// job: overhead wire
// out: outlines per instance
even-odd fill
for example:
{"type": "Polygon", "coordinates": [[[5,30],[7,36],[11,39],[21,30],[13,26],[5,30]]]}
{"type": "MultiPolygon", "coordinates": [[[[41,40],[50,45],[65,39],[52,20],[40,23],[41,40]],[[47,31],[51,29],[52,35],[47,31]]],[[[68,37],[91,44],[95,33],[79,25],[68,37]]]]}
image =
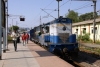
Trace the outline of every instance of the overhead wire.
{"type": "Polygon", "coordinates": [[[53,0],[50,2],[51,3],[47,5],[44,9],[51,5],[55,0],[53,0]]]}
{"type": "MultiPolygon", "coordinates": [[[[85,7],[87,7],[87,5],[84,6],[77,9],[73,9],[75,10],[77,10],[81,9],[85,7]]],[[[70,1],[70,5],[68,11],[70,11],[71,4],[71,0],[70,1]]],[[[63,25],[66,27],[64,24],[63,25]]],[[[88,5],[90,5],[89,3],[88,5]]],[[[65,13],[65,15],[66,15],[66,14],[65,13]]]]}
{"type": "MultiPolygon", "coordinates": [[[[83,8],[91,7],[91,6],[87,6],[90,5],[91,3],[88,2],[82,5],[81,5],[81,7],[72,10],[78,10],[83,8]],[[89,3],[89,4],[87,4],[87,3],[89,3]],[[87,4],[86,6],[85,4],[87,4]],[[84,6],[85,5],[85,6],[84,6]]],[[[70,1],[70,6],[69,6],[69,10],[71,6],[71,2],[72,0],[69,0],[61,5],[60,7],[61,7],[70,1]]],[[[50,14],[57,10],[56,9],[51,12],[50,12],[50,14]]],[[[64,14],[65,15],[65,14],[64,14]]]]}
{"type": "Polygon", "coordinates": [[[71,7],[71,2],[73,1],[70,0],[69,11],[71,7]]]}
{"type": "MultiPolygon", "coordinates": [[[[61,7],[70,1],[71,0],[69,0],[67,1],[60,6],[59,5],[59,9],[61,7]]],[[[58,8],[56,8],[56,9],[50,12],[49,14],[53,13],[53,12],[58,10],[58,8]]]]}
{"type": "MultiPolygon", "coordinates": [[[[68,2],[63,3],[60,7],[61,7],[70,1],[70,4],[69,9],[70,11],[71,4],[71,0],[66,1],[68,2]]],[[[73,10],[78,10],[83,8],[86,7],[91,7],[86,5],[84,6],[73,10]]],[[[53,10],[53,11],[48,14],[50,14],[56,10],[57,9],[53,10]]],[[[89,3],[88,5],[90,5],[89,3]]],[[[64,24],[64,26],[65,26],[65,25],[64,24]]]]}
{"type": "MultiPolygon", "coordinates": [[[[70,1],[70,0],[67,1],[63,3],[63,4],[58,7],[60,8],[61,7],[70,1]]],[[[58,8],[56,8],[56,9],[50,12],[49,14],[53,13],[53,12],[58,10],[58,8]]]]}
{"type": "MultiPolygon", "coordinates": [[[[77,8],[78,9],[74,9],[72,10],[77,10],[87,7],[91,7],[86,5],[85,6],[77,8]]],[[[69,3],[67,2],[72,1],[70,0],[69,0],[65,2],[59,7],[61,7],[67,3],[69,3]]],[[[49,14],[54,13],[52,12],[57,11],[57,9],[54,10],[49,13],[49,14]]],[[[49,5],[44,8],[44,9],[48,7],[54,0],[49,4],[49,5]]],[[[69,8],[70,10],[71,2],[70,3],[70,4],[69,8]]],[[[39,16],[42,11],[38,14],[39,16]]],[[[85,2],[85,4],[86,4],[86,3],[85,2]]],[[[83,3],[83,5],[84,5],[84,4],[83,3]]],[[[89,4],[88,3],[88,5],[89,5],[89,4]]]]}
{"type": "MultiPolygon", "coordinates": [[[[81,5],[81,6],[75,9],[72,9],[73,11],[75,11],[83,8],[91,7],[91,6],[87,6],[90,5],[91,3],[88,2],[86,3],[81,5]],[[87,4],[86,6],[85,4],[87,4]],[[88,3],[89,3],[89,4],[88,3]],[[85,5],[85,6],[84,5],[85,5]]],[[[64,15],[68,14],[69,12],[65,13],[64,15]]],[[[71,10],[69,6],[69,10],[71,10]]],[[[81,14],[82,14],[82,13],[81,14]]]]}
{"type": "Polygon", "coordinates": [[[71,9],[73,10],[77,10],[87,7],[92,7],[91,6],[90,3],[91,5],[91,3],[88,2],[75,9],[71,9]],[[87,6],[89,5],[90,6],[87,6]]]}
{"type": "Polygon", "coordinates": [[[87,2],[83,4],[76,8],[84,7],[82,6],[89,4],[91,2],[87,2]]]}
{"type": "MultiPolygon", "coordinates": [[[[62,4],[59,8],[61,7],[70,1],[71,0],[68,0],[68,1],[62,4]]],[[[55,11],[57,11],[58,8],[54,10],[49,13],[49,15],[55,11]]]]}
{"type": "Polygon", "coordinates": [[[67,1],[58,7],[61,7],[70,1],[71,0],[69,0],[67,1]]]}
{"type": "MultiPolygon", "coordinates": [[[[87,7],[85,6],[75,9],[72,10],[77,10],[87,7]]],[[[53,0],[50,2],[51,3],[47,5],[44,9],[48,7],[49,5],[53,3],[54,0],[53,0]]],[[[61,7],[70,1],[71,0],[66,1],[68,2],[63,3],[60,7],[61,7]]],[[[54,11],[58,11],[56,9],[51,12],[49,14],[53,13],[54,11]]],[[[37,15],[37,16],[41,14],[42,11],[37,15]]],[[[71,6],[71,1],[70,4],[71,6]]],[[[91,6],[86,6],[89,7],[91,6]]],[[[63,2],[64,2],[64,1],[63,0],[63,2]]],[[[85,2],[85,4],[86,4],[86,3],[85,2]]],[[[84,4],[83,3],[83,5],[84,5],[84,4]]]]}
{"type": "Polygon", "coordinates": [[[92,6],[90,5],[91,3],[88,4],[87,5],[74,9],[73,8],[74,11],[77,10],[87,7],[90,7],[92,6]],[[88,6],[88,5],[89,5],[90,6],[88,6]]]}
{"type": "MultiPolygon", "coordinates": [[[[51,5],[55,0],[53,0],[50,2],[51,3],[47,5],[44,9],[51,5]]],[[[41,10],[34,20],[38,17],[37,16],[41,14],[42,10],[41,10]]]]}

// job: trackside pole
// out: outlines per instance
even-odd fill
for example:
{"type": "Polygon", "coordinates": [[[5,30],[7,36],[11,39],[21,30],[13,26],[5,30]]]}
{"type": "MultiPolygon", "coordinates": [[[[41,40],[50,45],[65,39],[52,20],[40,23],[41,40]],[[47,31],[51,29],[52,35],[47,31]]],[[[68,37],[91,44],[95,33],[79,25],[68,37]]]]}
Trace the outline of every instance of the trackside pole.
{"type": "Polygon", "coordinates": [[[2,8],[1,10],[2,4],[2,0],[0,0],[0,61],[2,58],[2,42],[1,44],[2,40],[2,36],[1,38],[2,30],[2,8]]]}
{"type": "Polygon", "coordinates": [[[6,53],[6,30],[4,26],[3,29],[3,52],[6,53]]]}

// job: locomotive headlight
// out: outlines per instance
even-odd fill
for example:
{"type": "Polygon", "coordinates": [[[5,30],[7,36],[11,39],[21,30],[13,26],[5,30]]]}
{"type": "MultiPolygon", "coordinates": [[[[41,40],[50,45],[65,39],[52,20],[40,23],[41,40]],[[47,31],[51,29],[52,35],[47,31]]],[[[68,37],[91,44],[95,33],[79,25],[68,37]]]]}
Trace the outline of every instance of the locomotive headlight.
{"type": "Polygon", "coordinates": [[[65,25],[62,29],[63,29],[64,32],[66,29],[65,25]]]}

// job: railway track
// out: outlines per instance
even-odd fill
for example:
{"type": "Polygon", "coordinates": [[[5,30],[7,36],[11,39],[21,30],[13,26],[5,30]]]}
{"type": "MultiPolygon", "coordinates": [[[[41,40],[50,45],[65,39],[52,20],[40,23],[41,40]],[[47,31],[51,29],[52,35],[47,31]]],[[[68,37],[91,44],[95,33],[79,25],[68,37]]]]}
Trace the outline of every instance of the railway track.
{"type": "MultiPolygon", "coordinates": [[[[73,60],[67,60],[64,58],[60,57],[62,59],[76,67],[84,67],[84,66],[73,60]]],[[[48,51],[48,49],[46,47],[42,46],[41,45],[36,43],[37,45],[43,48],[48,51]]],[[[55,54],[55,55],[59,57],[58,55],[55,54]]]]}
{"type": "Polygon", "coordinates": [[[62,59],[76,67],[85,67],[74,60],[73,59],[69,60],[67,58],[67,60],[63,58],[60,59],[62,59]]]}

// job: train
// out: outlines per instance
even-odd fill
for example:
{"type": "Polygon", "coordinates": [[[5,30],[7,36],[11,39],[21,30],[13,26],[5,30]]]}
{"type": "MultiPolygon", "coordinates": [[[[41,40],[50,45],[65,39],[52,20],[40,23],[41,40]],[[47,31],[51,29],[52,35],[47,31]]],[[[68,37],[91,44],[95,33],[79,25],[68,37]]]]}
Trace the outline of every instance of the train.
{"type": "Polygon", "coordinates": [[[30,30],[30,40],[34,42],[35,43],[37,43],[44,47],[48,48],[48,50],[49,52],[59,54],[61,56],[67,55],[70,56],[74,56],[74,57],[78,56],[79,49],[78,47],[78,43],[76,39],[76,35],[74,34],[72,34],[72,20],[68,18],[63,18],[61,15],[59,18],[49,22],[45,23],[44,23],[41,25],[37,26],[30,30]]]}

